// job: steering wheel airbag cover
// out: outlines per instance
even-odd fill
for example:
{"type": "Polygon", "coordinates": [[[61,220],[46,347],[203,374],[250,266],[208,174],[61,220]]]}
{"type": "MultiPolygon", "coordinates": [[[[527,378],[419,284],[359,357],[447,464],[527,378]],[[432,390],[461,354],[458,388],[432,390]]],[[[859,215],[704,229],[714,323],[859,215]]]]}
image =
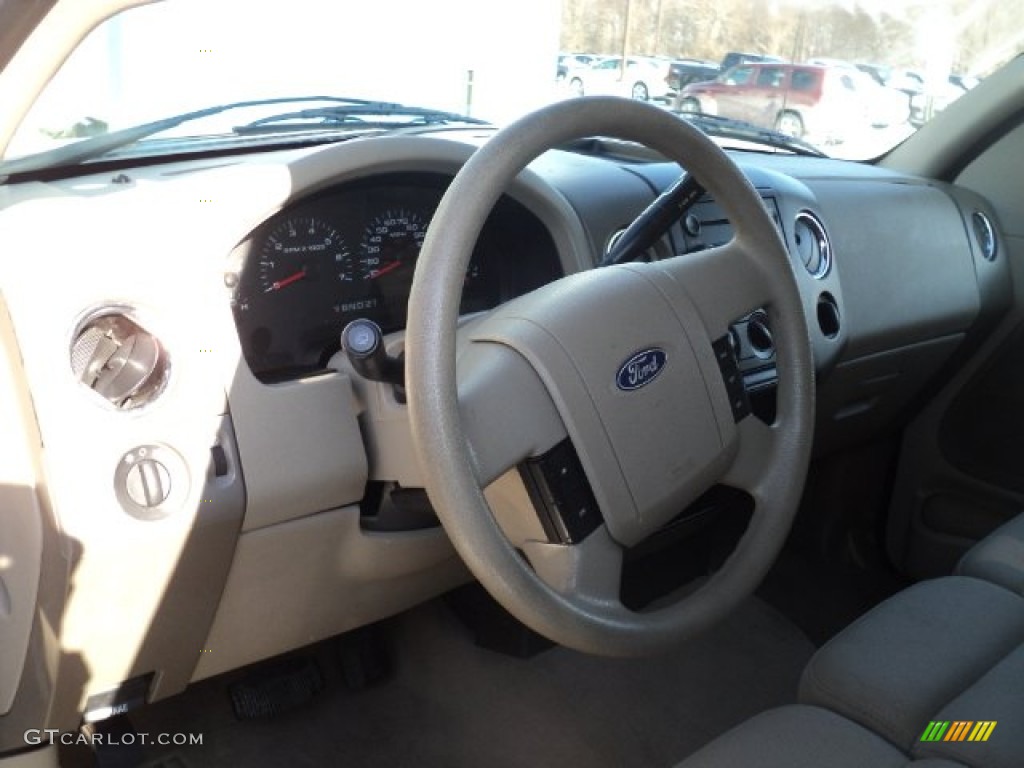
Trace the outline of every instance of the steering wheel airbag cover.
{"type": "Polygon", "coordinates": [[[672,519],[722,470],[735,432],[728,400],[709,341],[698,324],[688,330],[656,282],[668,279],[656,269],[637,266],[596,270],[572,276],[502,307],[471,334],[474,339],[506,344],[529,361],[548,387],[581,460],[612,537],[623,546],[633,546],[672,519]],[[619,387],[619,375],[631,360],[654,348],[661,353],[661,365],[643,386],[619,387]]]}

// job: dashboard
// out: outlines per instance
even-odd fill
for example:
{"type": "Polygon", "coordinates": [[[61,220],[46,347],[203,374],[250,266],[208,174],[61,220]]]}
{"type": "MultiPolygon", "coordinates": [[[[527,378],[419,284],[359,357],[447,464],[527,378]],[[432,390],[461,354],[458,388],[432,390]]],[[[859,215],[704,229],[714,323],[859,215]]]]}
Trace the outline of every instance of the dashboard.
{"type": "MultiPolygon", "coordinates": [[[[209,157],[0,186],[0,237],[19,258],[0,259],[0,328],[18,341],[11,369],[19,372],[38,431],[39,479],[54,513],[37,556],[51,577],[33,582],[62,615],[63,654],[90,669],[89,681],[63,696],[84,712],[91,697],[138,679],[152,701],[174,695],[191,683],[395,614],[468,581],[468,573],[440,527],[402,528],[427,472],[412,455],[408,411],[389,386],[363,379],[339,353],[339,331],[354,318],[374,319],[388,336],[388,353],[400,353],[412,277],[426,230],[448,184],[489,133],[475,127],[226,157],[209,157]],[[117,335],[119,345],[160,355],[158,386],[113,403],[85,379],[81,360],[117,335]],[[394,509],[392,526],[367,526],[367,517],[394,509]]],[[[1010,267],[993,206],[968,189],[877,167],[818,158],[735,152],[734,157],[771,209],[791,256],[816,359],[817,451],[843,447],[890,428],[965,346],[983,339],[1010,304],[1010,267]]],[[[461,308],[465,315],[485,311],[570,273],[591,269],[616,235],[680,175],[678,166],[629,146],[601,140],[580,149],[551,151],[533,161],[507,189],[483,227],[465,277],[461,308]]],[[[705,200],[651,248],[652,260],[707,249],[730,238],[731,230],[713,201],[705,200]]],[[[770,382],[772,332],[759,314],[737,322],[731,339],[743,373],[770,382]]],[[[122,359],[125,370],[146,371],[151,359],[122,359]]]]}
{"type": "MultiPolygon", "coordinates": [[[[234,287],[231,303],[245,359],[254,374],[264,382],[292,378],[323,370],[339,347],[339,333],[348,322],[360,318],[373,320],[386,334],[404,329],[408,299],[417,259],[427,228],[451,177],[438,174],[415,173],[386,175],[334,186],[288,205],[249,234],[230,257],[239,268],[228,276],[234,287]]],[[[506,197],[499,202],[483,229],[465,277],[461,308],[465,314],[484,311],[562,276],[563,272],[553,240],[539,220],[518,202],[506,197]]]]}

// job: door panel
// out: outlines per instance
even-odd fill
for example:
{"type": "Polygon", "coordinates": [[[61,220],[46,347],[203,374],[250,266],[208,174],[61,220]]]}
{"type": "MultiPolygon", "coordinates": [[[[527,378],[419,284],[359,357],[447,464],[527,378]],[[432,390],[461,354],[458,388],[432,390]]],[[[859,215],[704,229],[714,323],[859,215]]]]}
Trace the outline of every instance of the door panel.
{"type": "Polygon", "coordinates": [[[19,357],[5,307],[0,299],[0,424],[4,425],[0,433],[0,650],[0,716],[7,715],[12,708],[28,652],[30,635],[35,614],[42,559],[42,516],[35,492],[37,482],[26,439],[31,427],[27,419],[29,403],[19,372],[19,357]]]}
{"type": "MultiPolygon", "coordinates": [[[[56,639],[69,586],[69,563],[45,491],[41,443],[21,364],[21,357],[5,302],[0,294],[0,476],[0,754],[25,749],[24,733],[28,728],[73,727],[77,720],[77,712],[65,713],[55,704],[58,669],[67,670],[67,685],[74,685],[86,673],[74,664],[74,658],[62,656],[56,639]]],[[[36,750],[9,760],[0,760],[2,765],[44,765],[56,757],[54,750],[36,750]]]]}
{"type": "Polygon", "coordinates": [[[769,127],[774,127],[776,120],[776,116],[781,108],[785,91],[787,70],[781,67],[763,66],[757,74],[756,88],[753,95],[752,103],[751,120],[754,124],[769,127]]]}
{"type": "Polygon", "coordinates": [[[1019,495],[1024,495],[1024,324],[1012,332],[990,362],[954,399],[939,426],[939,449],[951,465],[960,471],[983,482],[1019,495]]]}
{"type": "Polygon", "coordinates": [[[749,66],[738,66],[730,72],[721,89],[717,92],[716,96],[718,103],[718,114],[735,119],[747,120],[748,102],[754,76],[754,69],[749,66]]]}

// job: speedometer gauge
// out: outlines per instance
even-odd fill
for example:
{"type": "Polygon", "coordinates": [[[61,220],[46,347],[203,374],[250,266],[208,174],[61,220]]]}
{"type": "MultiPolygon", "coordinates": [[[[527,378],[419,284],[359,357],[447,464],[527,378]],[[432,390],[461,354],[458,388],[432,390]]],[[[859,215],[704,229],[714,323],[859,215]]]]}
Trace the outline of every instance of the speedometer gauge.
{"type": "Polygon", "coordinates": [[[409,281],[427,229],[427,221],[420,213],[404,208],[395,208],[375,217],[367,226],[361,243],[358,264],[359,276],[365,280],[375,280],[393,272],[405,272],[409,281]]]}

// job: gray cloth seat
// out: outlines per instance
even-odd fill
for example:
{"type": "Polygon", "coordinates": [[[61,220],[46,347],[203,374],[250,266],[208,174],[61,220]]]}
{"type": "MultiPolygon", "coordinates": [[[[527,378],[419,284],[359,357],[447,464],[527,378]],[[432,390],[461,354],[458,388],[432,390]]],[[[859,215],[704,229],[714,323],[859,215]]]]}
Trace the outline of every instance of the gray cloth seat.
{"type": "Polygon", "coordinates": [[[998,584],[1019,594],[1024,595],[1024,513],[1005,523],[969,550],[959,563],[956,572],[961,575],[977,577],[998,584]]]}
{"type": "Polygon", "coordinates": [[[965,768],[961,763],[934,759],[914,760],[874,733],[837,714],[818,707],[795,705],[766,711],[752,718],[706,746],[680,764],[677,768],[906,768],[965,768]]]}
{"type": "MultiPolygon", "coordinates": [[[[953,576],[916,584],[877,606],[824,645],[808,663],[800,682],[799,705],[770,710],[729,731],[683,762],[679,768],[730,768],[737,765],[770,768],[886,768],[897,765],[918,768],[1021,768],[1024,764],[1024,596],[999,585],[973,577],[953,576]],[[995,722],[987,740],[922,740],[933,722],[966,723],[995,722]]],[[[951,737],[975,733],[973,725],[968,728],[953,725],[942,732],[951,737]]]]}
{"type": "Polygon", "coordinates": [[[980,768],[1019,768],[1024,765],[1024,597],[981,579],[954,576],[916,584],[877,606],[822,647],[806,666],[800,685],[799,701],[832,710],[872,731],[913,758],[945,758],[980,768]],[[988,741],[921,741],[921,737],[931,721],[995,721],[997,725],[988,741]]]}

